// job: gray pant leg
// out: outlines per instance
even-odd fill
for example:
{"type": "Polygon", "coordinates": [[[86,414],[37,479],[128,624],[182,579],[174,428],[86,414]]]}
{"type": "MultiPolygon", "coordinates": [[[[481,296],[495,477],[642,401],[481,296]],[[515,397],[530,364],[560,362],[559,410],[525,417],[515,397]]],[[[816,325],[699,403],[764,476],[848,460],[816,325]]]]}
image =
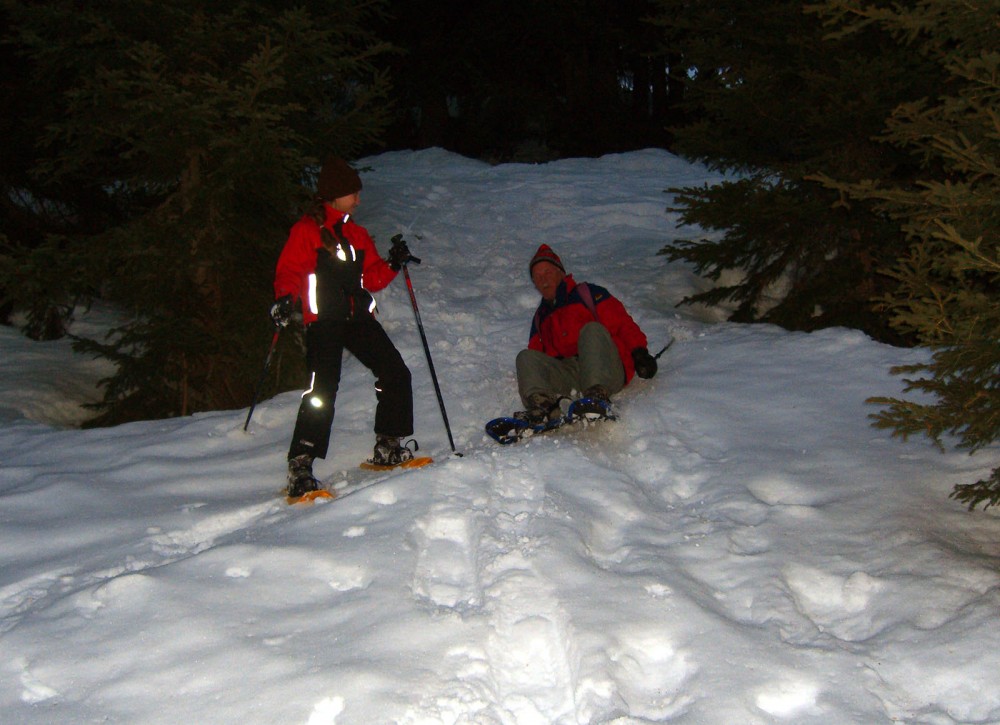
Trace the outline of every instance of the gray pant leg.
{"type": "Polygon", "coordinates": [[[616,347],[607,329],[596,321],[583,326],[578,343],[579,357],[561,359],[555,358],[538,351],[525,349],[517,355],[516,368],[519,392],[522,401],[527,407],[529,396],[538,392],[557,397],[563,396],[572,397],[573,391],[581,393],[592,385],[603,385],[610,395],[616,393],[624,387],[624,369],[616,347]]]}
{"type": "Polygon", "coordinates": [[[578,343],[579,367],[578,380],[581,392],[595,385],[602,385],[611,395],[618,392],[625,386],[625,371],[616,346],[607,328],[595,321],[584,325],[580,332],[578,343]]]}
{"type": "Polygon", "coordinates": [[[541,393],[555,397],[569,396],[572,390],[577,387],[577,368],[576,359],[558,359],[535,350],[523,349],[516,358],[516,370],[520,397],[525,406],[529,406],[528,399],[532,394],[541,393]]]}

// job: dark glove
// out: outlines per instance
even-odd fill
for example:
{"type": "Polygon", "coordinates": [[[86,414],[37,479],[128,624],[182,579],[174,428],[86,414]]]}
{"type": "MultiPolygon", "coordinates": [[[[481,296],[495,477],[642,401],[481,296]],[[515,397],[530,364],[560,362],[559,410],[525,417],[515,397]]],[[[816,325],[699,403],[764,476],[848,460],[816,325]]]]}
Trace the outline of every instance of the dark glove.
{"type": "Polygon", "coordinates": [[[393,238],[391,247],[389,253],[389,264],[392,270],[398,272],[403,265],[411,261],[412,256],[406,242],[398,235],[393,238]]]}
{"type": "Polygon", "coordinates": [[[647,348],[634,348],[631,353],[634,364],[636,374],[641,378],[648,379],[654,377],[657,371],[658,367],[656,359],[649,353],[647,348]]]}
{"type": "Polygon", "coordinates": [[[291,320],[294,310],[294,303],[291,293],[278,299],[270,309],[270,316],[276,327],[286,327],[291,320]]]}

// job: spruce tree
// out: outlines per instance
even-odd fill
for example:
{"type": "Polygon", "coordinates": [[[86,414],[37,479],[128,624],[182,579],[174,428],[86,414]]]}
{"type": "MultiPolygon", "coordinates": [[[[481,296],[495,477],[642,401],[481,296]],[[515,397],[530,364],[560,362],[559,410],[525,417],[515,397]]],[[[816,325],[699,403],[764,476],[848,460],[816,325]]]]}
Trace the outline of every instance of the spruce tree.
{"type": "Polygon", "coordinates": [[[809,178],[820,171],[845,179],[909,175],[915,166],[911,156],[873,140],[894,106],[922,96],[942,78],[936,66],[870,31],[828,40],[820,18],[804,13],[801,4],[778,0],[749,3],[733,0],[694,4],[685,0],[661,0],[656,23],[661,27],[666,49],[680,56],[688,70],[683,107],[691,123],[675,129],[675,151],[732,175],[721,184],[671,189],[681,222],[701,229],[705,236],[676,242],[661,250],[671,259],[689,261],[696,271],[720,284],[684,302],[735,305],[732,320],[772,322],[791,329],[810,330],[835,325],[859,328],[878,339],[898,343],[908,341],[870,302],[896,284],[878,272],[905,250],[905,239],[896,226],[865,203],[835,206],[836,193],[809,178]],[[734,270],[740,276],[734,281],[725,281],[734,270]]]}
{"type": "MultiPolygon", "coordinates": [[[[30,54],[16,41],[15,15],[19,15],[27,3],[0,0],[0,64],[4,71],[0,87],[0,139],[4,140],[0,171],[0,257],[0,305],[6,322],[16,307],[23,331],[33,339],[48,340],[65,336],[65,321],[75,301],[67,278],[56,269],[50,257],[59,257],[58,249],[43,245],[49,234],[93,234],[115,222],[116,209],[98,183],[84,176],[62,183],[48,175],[32,173],[41,155],[40,142],[47,128],[65,116],[64,92],[91,71],[84,63],[72,63],[70,51],[58,44],[45,45],[38,39],[39,54],[30,54]]],[[[62,37],[65,29],[56,13],[36,8],[49,36],[62,37]]]]}
{"type": "MultiPolygon", "coordinates": [[[[1000,438],[1000,114],[1000,2],[993,0],[957,3],[947,0],[929,0],[888,8],[844,0],[830,0],[813,8],[839,27],[838,37],[848,37],[876,26],[884,29],[900,44],[939,64],[947,78],[933,94],[896,107],[880,140],[887,146],[910,153],[920,164],[920,174],[904,183],[888,177],[873,177],[853,184],[826,176],[821,179],[829,188],[841,191],[850,202],[874,203],[876,209],[901,226],[909,247],[884,273],[896,283],[880,300],[894,327],[904,334],[914,336],[931,350],[931,362],[896,368],[895,373],[908,376],[906,390],[925,394],[915,399],[873,398],[886,408],[874,416],[876,425],[903,437],[925,433],[940,445],[957,438],[957,447],[976,452],[1000,438]]],[[[957,486],[952,495],[972,507],[1000,504],[1000,468],[996,468],[988,478],[957,486]]]]}
{"type": "MultiPolygon", "coordinates": [[[[378,137],[385,123],[386,78],[373,63],[387,48],[368,33],[365,23],[383,3],[351,0],[306,3],[289,10],[281,2],[112,2],[89,4],[53,0],[33,3],[7,2],[12,41],[39,82],[48,85],[64,79],[32,171],[50,190],[81,187],[98,196],[110,211],[98,230],[72,225],[35,246],[8,244],[1,287],[21,306],[31,297],[16,283],[52,275],[64,300],[104,298],[120,312],[122,321],[105,340],[78,340],[77,349],[114,360],[118,371],[106,381],[97,424],[169,416],[248,404],[270,334],[268,315],[274,264],[289,227],[314,183],[306,170],[327,152],[350,157],[378,137]]],[[[53,197],[42,202],[60,205],[72,220],[87,213],[77,196],[53,197]]],[[[278,364],[278,390],[293,386],[291,366],[278,364]]]]}

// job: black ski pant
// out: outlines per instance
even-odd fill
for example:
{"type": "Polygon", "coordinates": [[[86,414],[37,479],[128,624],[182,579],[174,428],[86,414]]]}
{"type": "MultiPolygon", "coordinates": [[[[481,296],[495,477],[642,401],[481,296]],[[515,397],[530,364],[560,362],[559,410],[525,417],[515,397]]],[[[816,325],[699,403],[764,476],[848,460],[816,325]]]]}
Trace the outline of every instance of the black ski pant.
{"type": "Polygon", "coordinates": [[[304,453],[316,458],[325,458],[328,450],[341,372],[344,349],[348,351],[374,374],[377,402],[374,428],[375,434],[390,437],[403,437],[413,434],[413,416],[411,376],[401,356],[379,323],[372,316],[366,315],[362,318],[349,321],[316,321],[306,328],[307,364],[311,374],[311,385],[302,398],[288,455],[289,460],[304,453]]]}

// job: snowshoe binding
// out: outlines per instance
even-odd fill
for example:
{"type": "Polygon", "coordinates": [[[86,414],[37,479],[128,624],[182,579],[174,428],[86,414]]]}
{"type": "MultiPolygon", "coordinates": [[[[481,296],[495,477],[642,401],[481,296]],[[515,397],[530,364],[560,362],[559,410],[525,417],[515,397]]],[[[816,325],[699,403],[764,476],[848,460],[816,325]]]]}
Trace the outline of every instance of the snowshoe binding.
{"type": "Polygon", "coordinates": [[[560,406],[561,399],[540,393],[529,395],[527,410],[518,411],[509,416],[503,416],[489,421],[485,427],[487,434],[499,443],[505,445],[517,442],[528,436],[549,431],[559,427],[567,421],[560,406]]]}
{"type": "Polygon", "coordinates": [[[414,439],[402,444],[399,438],[382,436],[377,436],[372,458],[362,463],[361,468],[368,470],[389,470],[397,468],[415,468],[434,462],[431,457],[415,457],[414,454],[420,447],[414,439]],[[412,444],[412,448],[408,447],[412,444]]]}
{"type": "Polygon", "coordinates": [[[528,406],[526,410],[514,412],[512,417],[523,422],[532,427],[545,426],[562,417],[562,412],[559,406],[560,399],[543,393],[534,393],[527,398],[528,406]]]}
{"type": "Polygon", "coordinates": [[[596,385],[587,389],[582,397],[571,403],[567,412],[567,419],[574,420],[596,421],[601,420],[616,420],[611,405],[610,397],[603,386],[596,385]]]}
{"type": "Polygon", "coordinates": [[[377,436],[372,458],[368,461],[374,465],[387,466],[396,466],[413,459],[415,450],[419,448],[415,441],[410,441],[414,446],[414,451],[401,443],[399,438],[381,436],[377,436]]]}

